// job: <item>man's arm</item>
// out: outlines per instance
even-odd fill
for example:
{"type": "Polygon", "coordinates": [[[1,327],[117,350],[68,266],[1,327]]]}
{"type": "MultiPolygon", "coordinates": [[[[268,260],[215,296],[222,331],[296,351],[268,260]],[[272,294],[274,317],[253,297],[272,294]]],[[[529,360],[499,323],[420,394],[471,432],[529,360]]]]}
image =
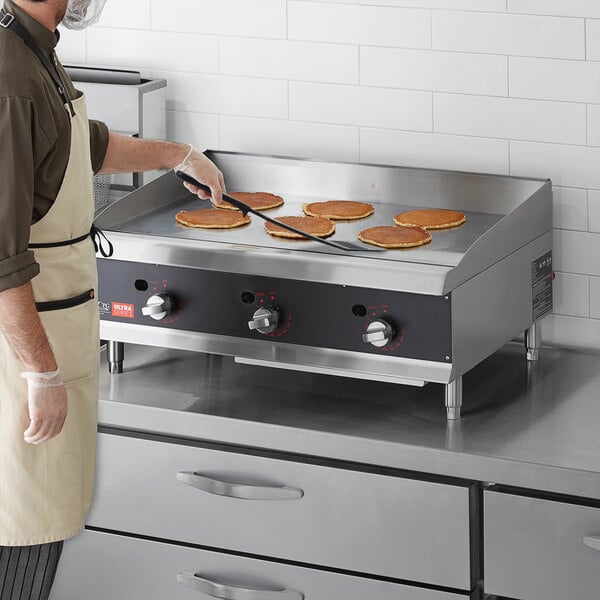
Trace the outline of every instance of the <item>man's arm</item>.
{"type": "MultiPolygon", "coordinates": [[[[40,373],[47,373],[57,370],[56,360],[37,311],[31,284],[29,283],[0,292],[0,326],[13,349],[23,364],[25,371],[40,373]]],[[[30,423],[24,434],[25,441],[38,444],[55,436],[61,431],[67,412],[67,397],[65,388],[62,384],[55,387],[36,387],[35,383],[45,383],[45,381],[28,380],[29,393],[28,398],[30,423]]]]}
{"type": "MultiPolygon", "coordinates": [[[[186,158],[184,171],[211,188],[213,200],[217,204],[221,203],[225,186],[222,174],[212,162],[198,151],[193,151],[190,156],[190,145],[162,141],[141,139],[129,137],[110,132],[108,146],[102,168],[100,172],[108,174],[118,173],[139,172],[158,169],[163,170],[171,169],[181,164],[186,158]]],[[[193,186],[185,184],[189,190],[204,199],[209,199],[208,195],[193,186]]]]}
{"type": "MultiPolygon", "coordinates": [[[[28,249],[34,201],[34,180],[35,164],[48,152],[54,142],[39,125],[40,121],[36,106],[30,97],[11,96],[0,97],[0,138],[2,142],[2,156],[0,160],[0,178],[3,184],[0,190],[0,221],[2,228],[0,239],[0,328],[22,363],[24,370],[37,373],[48,373],[57,369],[53,353],[36,310],[33,294],[29,281],[40,272],[32,251],[28,249]]],[[[28,407],[30,422],[25,433],[25,442],[40,443],[60,432],[67,410],[66,392],[64,386],[43,388],[35,388],[36,383],[49,383],[55,385],[61,381],[57,377],[50,381],[35,377],[28,381],[28,407]]],[[[7,360],[1,355],[0,360],[7,360]]]]}

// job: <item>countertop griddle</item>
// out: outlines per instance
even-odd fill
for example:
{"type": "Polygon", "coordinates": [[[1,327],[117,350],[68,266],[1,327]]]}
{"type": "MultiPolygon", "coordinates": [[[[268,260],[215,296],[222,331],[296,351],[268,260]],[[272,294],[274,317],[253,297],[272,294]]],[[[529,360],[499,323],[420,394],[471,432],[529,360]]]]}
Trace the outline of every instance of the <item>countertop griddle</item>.
{"type": "Polygon", "coordinates": [[[491,175],[373,165],[338,163],[212,151],[208,155],[222,171],[229,191],[261,191],[282,195],[285,205],[267,213],[274,217],[302,214],[303,203],[332,199],[370,202],[376,210],[372,217],[351,222],[338,222],[333,240],[357,242],[357,232],[370,227],[393,224],[393,215],[420,208],[444,208],[465,212],[466,224],[443,231],[432,230],[432,243],[417,248],[366,252],[347,252],[309,241],[274,238],[266,234],[262,221],[255,217],[250,225],[230,230],[189,229],[178,225],[174,217],[179,210],[209,208],[210,204],[191,195],[172,171],[106,208],[95,221],[114,244],[115,256],[99,260],[101,335],[110,341],[110,364],[113,371],[122,369],[121,341],[234,356],[240,363],[420,386],[428,382],[446,383],[445,399],[450,420],[460,417],[463,374],[520,333],[525,332],[528,359],[535,360],[540,346],[539,320],[552,310],[552,195],[550,181],[491,175]]]}

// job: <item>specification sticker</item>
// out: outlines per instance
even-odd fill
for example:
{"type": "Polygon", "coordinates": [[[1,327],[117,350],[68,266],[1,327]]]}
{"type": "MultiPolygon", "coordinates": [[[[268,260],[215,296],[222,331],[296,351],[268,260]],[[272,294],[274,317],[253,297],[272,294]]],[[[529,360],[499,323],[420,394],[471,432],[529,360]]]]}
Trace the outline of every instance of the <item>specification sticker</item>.
{"type": "Polygon", "coordinates": [[[550,312],[553,306],[552,285],[553,274],[552,265],[552,253],[550,251],[538,259],[532,262],[532,308],[533,322],[550,312]]]}

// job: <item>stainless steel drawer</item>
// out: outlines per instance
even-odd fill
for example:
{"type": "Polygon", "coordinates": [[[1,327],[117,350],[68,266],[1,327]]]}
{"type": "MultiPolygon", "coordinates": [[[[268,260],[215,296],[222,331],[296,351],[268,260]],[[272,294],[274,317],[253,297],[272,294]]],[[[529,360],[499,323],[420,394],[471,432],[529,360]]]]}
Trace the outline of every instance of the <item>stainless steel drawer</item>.
{"type": "Polygon", "coordinates": [[[95,499],[87,523],[93,526],[212,547],[409,580],[464,590],[471,590],[469,540],[469,488],[341,469],[107,434],[100,434],[99,438],[98,470],[95,499]]]}
{"type": "Polygon", "coordinates": [[[468,596],[379,581],[235,556],[105,533],[86,531],[80,536],[66,542],[56,578],[51,600],[200,600],[212,597],[241,600],[368,600],[467,600],[468,596]],[[189,583],[197,586],[205,592],[188,587],[189,583]],[[271,593],[261,596],[261,589],[271,593]]]}
{"type": "Polygon", "coordinates": [[[598,600],[600,596],[600,509],[539,499],[516,496],[505,493],[487,491],[484,495],[484,580],[486,593],[528,600],[598,600]],[[587,547],[586,543],[597,548],[587,547]]]}

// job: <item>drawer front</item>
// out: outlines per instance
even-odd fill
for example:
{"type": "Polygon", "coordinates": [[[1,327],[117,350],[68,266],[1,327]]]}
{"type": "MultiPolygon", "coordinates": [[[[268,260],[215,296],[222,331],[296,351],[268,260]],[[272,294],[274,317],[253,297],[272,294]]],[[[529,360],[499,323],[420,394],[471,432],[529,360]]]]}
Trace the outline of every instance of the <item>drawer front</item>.
{"type": "Polygon", "coordinates": [[[82,535],[66,542],[50,600],[203,600],[211,597],[241,600],[333,600],[468,600],[468,596],[379,581],[235,556],[105,533],[86,531],[82,535]],[[209,595],[192,588],[178,580],[178,576],[202,587],[209,595]],[[254,590],[268,590],[272,595],[261,595],[254,590]],[[287,595],[275,592],[288,590],[287,595]],[[219,591],[218,585],[228,586],[219,591]]]}
{"type": "Polygon", "coordinates": [[[100,434],[95,501],[86,523],[93,526],[189,543],[386,576],[466,590],[470,590],[469,533],[469,488],[220,451],[107,434],[100,434]],[[242,485],[212,484],[208,492],[178,480],[179,475],[204,488],[211,480],[236,482],[242,485]],[[192,473],[202,474],[195,482],[192,473]]]}
{"type": "MultiPolygon", "coordinates": [[[[563,600],[570,598],[581,600],[597,600],[600,596],[600,552],[584,545],[584,537],[593,534],[600,535],[600,509],[487,491],[484,496],[484,550],[485,562],[484,573],[485,589],[487,593],[527,600],[563,600]]],[[[600,550],[600,536],[597,542],[600,550]]]]}

